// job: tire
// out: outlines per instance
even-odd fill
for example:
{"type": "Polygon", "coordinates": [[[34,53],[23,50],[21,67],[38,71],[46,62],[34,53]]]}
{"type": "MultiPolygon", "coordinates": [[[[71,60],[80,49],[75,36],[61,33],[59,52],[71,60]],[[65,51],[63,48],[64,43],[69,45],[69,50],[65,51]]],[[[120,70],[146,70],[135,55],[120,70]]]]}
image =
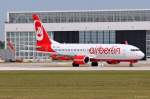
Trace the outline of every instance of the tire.
{"type": "Polygon", "coordinates": [[[72,66],[75,67],[79,67],[79,64],[72,63],[72,66]]]}
{"type": "Polygon", "coordinates": [[[92,62],[91,65],[93,67],[97,67],[98,66],[98,62],[92,62]]]}
{"type": "Polygon", "coordinates": [[[133,67],[133,63],[131,63],[130,62],[129,67],[133,67]]]}

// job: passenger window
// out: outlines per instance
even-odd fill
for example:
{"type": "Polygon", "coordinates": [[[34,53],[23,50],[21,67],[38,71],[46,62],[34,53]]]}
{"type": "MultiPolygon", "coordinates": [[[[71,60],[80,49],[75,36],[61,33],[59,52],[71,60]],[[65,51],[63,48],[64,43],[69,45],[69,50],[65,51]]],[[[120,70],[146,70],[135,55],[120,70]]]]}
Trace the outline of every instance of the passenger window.
{"type": "Polygon", "coordinates": [[[131,49],[131,51],[141,51],[138,49],[131,49]]]}

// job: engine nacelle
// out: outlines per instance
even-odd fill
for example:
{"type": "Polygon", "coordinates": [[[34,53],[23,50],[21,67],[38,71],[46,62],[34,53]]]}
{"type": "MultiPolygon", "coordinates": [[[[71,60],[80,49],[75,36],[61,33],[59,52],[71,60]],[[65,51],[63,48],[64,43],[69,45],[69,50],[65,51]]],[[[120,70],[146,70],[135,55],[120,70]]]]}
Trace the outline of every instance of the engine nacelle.
{"type": "Polygon", "coordinates": [[[72,60],[72,58],[65,56],[52,55],[51,58],[54,60],[62,60],[63,61],[68,60],[72,60]]]}
{"type": "Polygon", "coordinates": [[[76,64],[85,64],[89,62],[89,57],[82,55],[76,55],[75,57],[74,55],[73,62],[76,64]]]}
{"type": "Polygon", "coordinates": [[[109,64],[119,64],[121,62],[117,60],[111,60],[106,62],[109,64]]]}

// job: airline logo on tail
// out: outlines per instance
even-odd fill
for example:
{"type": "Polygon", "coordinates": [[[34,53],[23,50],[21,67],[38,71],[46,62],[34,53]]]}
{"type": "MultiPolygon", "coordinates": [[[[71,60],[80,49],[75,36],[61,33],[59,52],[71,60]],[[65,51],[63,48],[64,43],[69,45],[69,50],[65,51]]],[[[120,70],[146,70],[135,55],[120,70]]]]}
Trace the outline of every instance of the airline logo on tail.
{"type": "Polygon", "coordinates": [[[36,39],[39,41],[43,40],[43,31],[40,21],[36,20],[34,23],[36,32],[36,39]]]}

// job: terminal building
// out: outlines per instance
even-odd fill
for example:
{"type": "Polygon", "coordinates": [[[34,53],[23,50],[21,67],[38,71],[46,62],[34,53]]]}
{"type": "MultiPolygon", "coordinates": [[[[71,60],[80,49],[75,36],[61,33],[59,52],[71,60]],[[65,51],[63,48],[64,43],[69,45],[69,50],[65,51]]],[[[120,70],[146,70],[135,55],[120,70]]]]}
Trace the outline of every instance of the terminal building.
{"type": "Polygon", "coordinates": [[[15,12],[17,11],[7,13],[7,19],[5,23],[5,33],[6,47],[7,45],[7,39],[10,39],[13,43],[16,50],[15,51],[15,57],[17,57],[25,59],[37,59],[35,58],[45,59],[49,58],[49,55],[45,54],[37,53],[35,50],[35,42],[36,42],[34,29],[32,17],[32,14],[35,13],[39,15],[42,22],[51,37],[55,40],[61,43],[92,43],[107,44],[122,43],[127,40],[129,44],[139,47],[145,54],[145,59],[150,58],[150,9],[129,9],[127,10],[96,10],[62,11],[41,11],[15,12]]]}

